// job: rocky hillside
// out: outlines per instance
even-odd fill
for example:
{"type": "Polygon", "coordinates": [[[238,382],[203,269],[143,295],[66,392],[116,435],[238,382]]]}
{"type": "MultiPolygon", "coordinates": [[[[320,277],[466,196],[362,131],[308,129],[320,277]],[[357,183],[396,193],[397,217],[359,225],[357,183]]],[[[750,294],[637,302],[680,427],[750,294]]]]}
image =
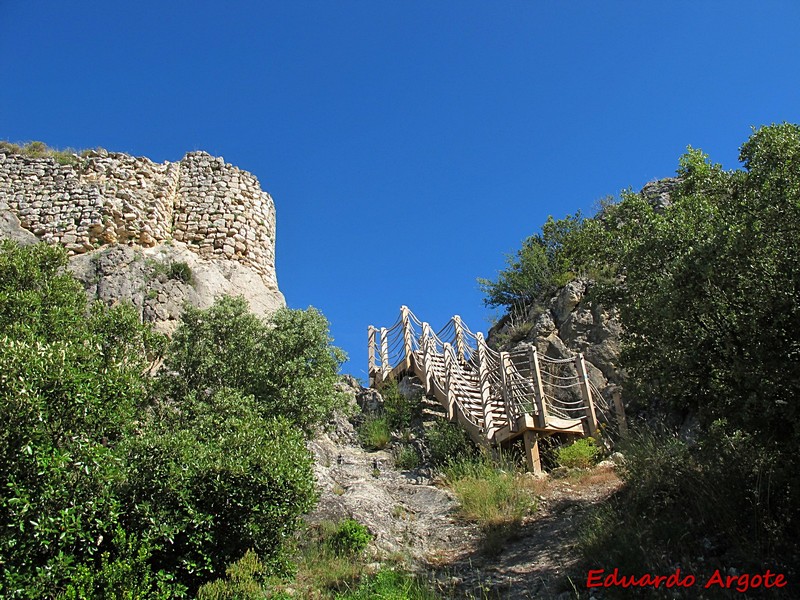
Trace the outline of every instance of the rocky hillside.
{"type": "Polygon", "coordinates": [[[71,256],[71,268],[92,297],[111,303],[128,299],[139,311],[142,318],[166,333],[174,330],[184,301],[205,308],[222,294],[244,295],[255,313],[264,315],[285,304],[275,274],[275,210],[273,201],[254,176],[203,152],[190,152],[180,162],[156,164],[146,158],[99,151],[67,156],[31,157],[5,147],[0,150],[0,237],[27,243],[42,241],[62,244],[71,256]]]}
{"type": "MultiPolygon", "coordinates": [[[[620,343],[621,325],[615,310],[590,301],[587,294],[593,283],[590,279],[576,279],[563,286],[548,298],[544,298],[530,308],[523,317],[506,315],[489,332],[489,343],[497,347],[506,348],[521,344],[534,344],[540,353],[553,358],[570,358],[583,352],[591,382],[602,394],[608,408],[612,407],[615,394],[620,394],[625,375],[620,363],[620,343]]],[[[679,179],[668,178],[647,183],[640,193],[659,214],[671,204],[671,194],[679,183],[679,179]]]]}

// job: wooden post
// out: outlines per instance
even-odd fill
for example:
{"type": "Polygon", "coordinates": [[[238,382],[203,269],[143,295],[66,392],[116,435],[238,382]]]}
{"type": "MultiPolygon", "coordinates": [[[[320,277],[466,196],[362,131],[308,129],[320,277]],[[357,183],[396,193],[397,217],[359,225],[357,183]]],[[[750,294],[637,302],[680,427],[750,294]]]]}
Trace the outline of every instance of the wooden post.
{"type": "Polygon", "coordinates": [[[388,331],[384,326],[380,331],[380,338],[381,374],[381,381],[384,381],[388,376],[391,371],[391,366],[389,363],[388,338],[388,331]]]}
{"type": "Polygon", "coordinates": [[[453,319],[455,331],[455,340],[458,359],[460,360],[463,365],[466,359],[463,324],[459,315],[455,315],[453,319]]]}
{"type": "Polygon", "coordinates": [[[539,427],[543,429],[547,428],[547,412],[543,386],[540,368],[537,348],[532,345],[529,348],[530,371],[533,380],[535,401],[538,413],[537,418],[539,427]]]}
{"type": "Polygon", "coordinates": [[[508,352],[500,352],[500,370],[501,374],[502,390],[504,406],[508,421],[510,431],[515,432],[518,430],[518,426],[516,416],[517,412],[513,406],[513,390],[510,389],[508,373],[509,363],[509,357],[508,352]]]}
{"type": "Polygon", "coordinates": [[[526,461],[528,470],[536,475],[540,475],[542,470],[538,444],[538,434],[534,431],[530,430],[526,430],[523,434],[525,449],[526,461]]]}
{"type": "Polygon", "coordinates": [[[620,435],[627,435],[628,431],[625,414],[624,405],[622,401],[620,389],[619,387],[615,387],[612,392],[612,396],[615,408],[616,416],[620,435]]]}
{"type": "Polygon", "coordinates": [[[401,306],[401,316],[403,332],[404,356],[405,369],[410,370],[411,366],[413,349],[411,324],[409,314],[409,310],[407,306],[401,306]]]}
{"type": "Polygon", "coordinates": [[[590,384],[583,354],[579,353],[575,359],[576,368],[578,372],[580,383],[580,388],[586,410],[587,422],[587,433],[591,436],[595,436],[597,432],[597,422],[590,384]]]}
{"type": "Polygon", "coordinates": [[[490,442],[493,438],[495,431],[492,414],[491,415],[489,376],[486,352],[486,345],[482,333],[478,332],[476,335],[477,341],[477,350],[479,365],[479,381],[483,413],[484,431],[486,437],[490,442]]]}
{"type": "Polygon", "coordinates": [[[422,354],[423,383],[426,395],[431,392],[431,383],[430,379],[432,375],[431,370],[431,352],[432,338],[430,325],[426,322],[423,322],[422,329],[422,337],[420,343],[422,354]]]}
{"type": "Polygon", "coordinates": [[[452,348],[449,343],[444,343],[444,359],[446,374],[445,388],[447,399],[447,410],[448,418],[451,422],[455,422],[457,418],[455,410],[455,393],[452,388],[451,380],[453,376],[453,363],[452,348]]]}
{"type": "Polygon", "coordinates": [[[368,328],[368,368],[369,386],[374,388],[375,380],[375,346],[376,328],[370,325],[368,328]]]}

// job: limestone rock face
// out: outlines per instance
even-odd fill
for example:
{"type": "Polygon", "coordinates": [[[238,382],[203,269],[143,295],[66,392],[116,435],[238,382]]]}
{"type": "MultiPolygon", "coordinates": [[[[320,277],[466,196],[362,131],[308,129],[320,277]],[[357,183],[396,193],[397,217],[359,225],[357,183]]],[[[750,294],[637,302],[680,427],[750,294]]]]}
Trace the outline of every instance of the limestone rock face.
{"type": "MultiPolygon", "coordinates": [[[[479,532],[477,527],[461,523],[456,516],[457,501],[449,492],[431,485],[429,481],[422,482],[413,472],[396,470],[392,452],[385,450],[369,452],[360,447],[351,421],[341,414],[337,414],[327,428],[307,444],[315,457],[314,469],[320,492],[319,504],[306,518],[311,523],[327,520],[338,521],[345,518],[354,518],[366,526],[374,537],[374,547],[385,553],[401,552],[416,560],[423,560],[430,555],[463,546],[479,532]]],[[[342,381],[339,388],[349,396],[350,406],[345,412],[358,414],[358,404],[366,411],[383,406],[383,400],[376,390],[362,388],[352,377],[342,381]]],[[[403,388],[412,393],[415,389],[416,383],[409,382],[403,388]]]]}
{"type": "Polygon", "coordinates": [[[666,178],[646,183],[640,193],[649,203],[657,213],[661,213],[672,204],[671,195],[680,183],[680,179],[676,178],[666,178]]]}
{"type": "Polygon", "coordinates": [[[34,244],[40,240],[32,233],[22,228],[19,220],[16,215],[9,210],[8,205],[4,202],[0,200],[0,239],[10,239],[22,245],[34,244]]]}
{"type": "Polygon", "coordinates": [[[527,318],[533,325],[523,338],[516,337],[514,324],[509,320],[503,320],[489,332],[489,343],[496,346],[519,343],[535,345],[538,351],[545,356],[556,359],[571,358],[583,352],[586,363],[587,373],[592,384],[609,400],[622,383],[624,376],[619,364],[621,327],[613,311],[589,301],[586,295],[592,282],[585,280],[575,280],[562,287],[545,305],[543,309],[528,314],[527,318]],[[503,341],[510,338],[510,342],[503,341]]]}
{"type": "Polygon", "coordinates": [[[244,295],[254,313],[264,316],[285,304],[278,287],[274,264],[275,214],[273,199],[261,189],[256,177],[203,152],[191,152],[179,162],[156,164],[145,158],[101,151],[75,158],[70,164],[60,164],[52,158],[36,158],[0,152],[0,237],[27,243],[42,242],[63,244],[70,256],[70,268],[85,287],[90,297],[109,303],[128,300],[137,308],[143,320],[154,323],[157,329],[169,334],[174,330],[185,302],[205,308],[221,295],[244,295]]]}
{"type": "Polygon", "coordinates": [[[86,290],[89,297],[110,304],[122,301],[131,302],[144,322],[151,322],[157,330],[170,335],[178,324],[185,303],[201,308],[207,308],[222,295],[242,295],[248,301],[251,311],[262,317],[266,317],[284,304],[279,290],[268,287],[260,276],[237,261],[225,259],[204,259],[179,242],[169,244],[160,244],[151,248],[140,248],[118,244],[105,247],[92,252],[74,256],[70,260],[70,269],[86,290]],[[185,281],[171,273],[175,264],[185,264],[190,268],[191,280],[185,281]]]}

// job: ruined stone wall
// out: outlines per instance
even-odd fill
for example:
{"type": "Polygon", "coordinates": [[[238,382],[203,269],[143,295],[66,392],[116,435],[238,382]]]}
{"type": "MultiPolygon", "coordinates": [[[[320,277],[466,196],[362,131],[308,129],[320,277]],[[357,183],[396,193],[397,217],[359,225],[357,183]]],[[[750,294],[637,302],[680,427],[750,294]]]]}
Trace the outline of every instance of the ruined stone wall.
{"type": "Polygon", "coordinates": [[[148,247],[172,240],[183,242],[201,257],[234,259],[248,266],[277,288],[274,263],[275,217],[274,203],[254,176],[203,152],[190,152],[180,162],[157,164],[146,158],[102,151],[75,159],[72,164],[60,164],[53,158],[32,158],[20,155],[0,153],[0,208],[4,205],[17,216],[23,227],[44,241],[63,244],[71,255],[84,253],[109,243],[130,243],[148,247]]]}

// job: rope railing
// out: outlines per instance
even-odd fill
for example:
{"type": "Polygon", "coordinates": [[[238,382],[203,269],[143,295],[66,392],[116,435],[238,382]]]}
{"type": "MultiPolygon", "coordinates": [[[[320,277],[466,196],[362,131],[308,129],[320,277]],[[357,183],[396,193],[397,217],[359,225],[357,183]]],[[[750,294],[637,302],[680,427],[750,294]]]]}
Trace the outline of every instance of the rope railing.
{"type": "Polygon", "coordinates": [[[386,378],[411,370],[427,380],[423,383],[427,392],[434,391],[450,405],[454,405],[463,418],[491,439],[498,429],[507,426],[516,432],[517,422],[528,414],[543,428],[571,429],[572,425],[556,427],[548,421],[548,415],[572,422],[587,421],[591,433],[596,426],[595,399],[602,414],[608,410],[608,403],[589,380],[582,355],[558,359],[540,355],[534,347],[524,347],[504,354],[488,347],[481,334],[473,332],[456,315],[435,333],[427,323],[421,321],[406,307],[402,307],[400,317],[390,328],[369,327],[369,372],[371,385],[381,384],[386,378]]]}

